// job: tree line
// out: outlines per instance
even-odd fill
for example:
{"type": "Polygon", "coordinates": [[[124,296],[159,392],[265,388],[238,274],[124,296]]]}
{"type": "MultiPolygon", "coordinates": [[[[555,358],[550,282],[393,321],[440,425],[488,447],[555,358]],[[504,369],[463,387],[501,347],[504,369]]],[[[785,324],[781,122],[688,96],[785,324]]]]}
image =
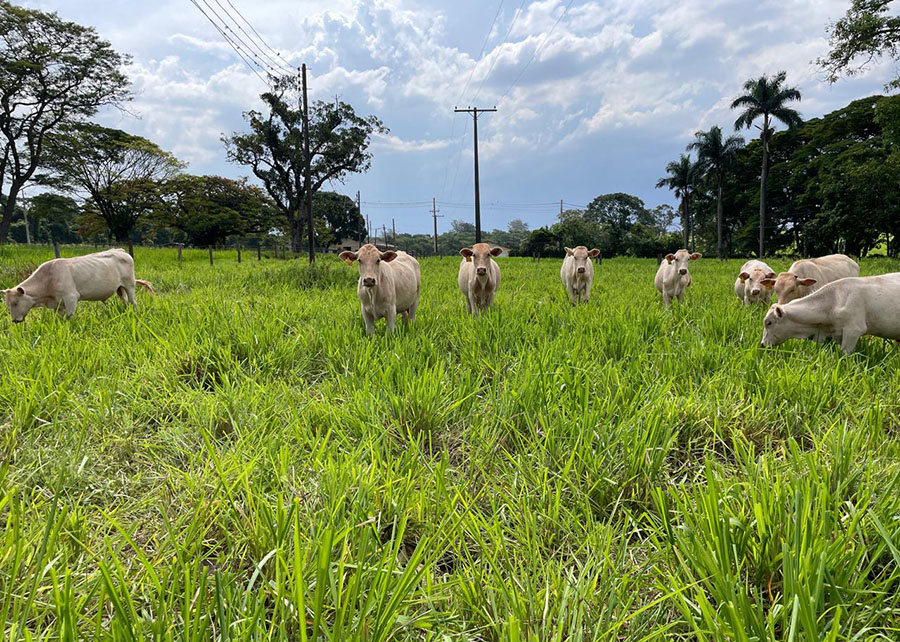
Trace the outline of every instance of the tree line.
{"type": "Polygon", "coordinates": [[[373,134],[388,132],[375,116],[361,117],[348,103],[314,101],[305,114],[299,98],[300,77],[269,77],[270,89],[261,95],[263,108],[244,113],[249,130],[222,137],[228,161],[247,167],[263,186],[252,185],[248,180],[188,174],[184,163],[148,139],[90,121],[103,108],[125,109],[132,96],[129,79],[122,70],[131,58],[117,52],[91,28],[60,19],[59,15],[0,2],[0,239],[70,242],[112,240],[126,244],[141,241],[218,245],[230,238],[275,236],[285,238],[296,253],[311,233],[320,248],[347,237],[363,238],[365,222],[352,198],[322,189],[326,183],[341,182],[350,174],[368,170],[372,156],[368,149],[373,134]],[[312,195],[313,230],[306,229],[299,210],[307,195],[312,195]],[[23,190],[30,185],[41,192],[24,203],[23,190]]]}

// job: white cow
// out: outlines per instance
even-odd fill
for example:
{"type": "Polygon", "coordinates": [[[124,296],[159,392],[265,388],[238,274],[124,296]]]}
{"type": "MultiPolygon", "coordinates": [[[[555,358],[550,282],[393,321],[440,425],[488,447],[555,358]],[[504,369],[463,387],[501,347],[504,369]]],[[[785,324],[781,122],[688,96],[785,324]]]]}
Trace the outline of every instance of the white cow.
{"type": "Polygon", "coordinates": [[[854,350],[860,337],[867,334],[900,341],[900,272],[877,276],[843,278],[828,284],[808,296],[783,304],[774,304],[766,314],[761,347],[776,346],[788,339],[813,337],[819,343],[831,338],[840,343],[844,352],[849,354],[854,350]]]}
{"type": "Polygon", "coordinates": [[[782,272],[774,279],[767,279],[762,282],[769,287],[774,287],[778,303],[785,304],[795,299],[807,296],[827,284],[842,278],[859,276],[859,267],[857,263],[847,256],[842,254],[834,254],[811,259],[802,259],[794,262],[787,272],[782,272]]]}
{"type": "Polygon", "coordinates": [[[500,283],[501,272],[499,265],[492,259],[502,253],[502,248],[496,247],[492,249],[487,243],[476,243],[470,248],[462,248],[459,253],[464,257],[459,267],[458,280],[458,286],[466,300],[468,312],[477,314],[491,305],[500,283]]]}
{"type": "Polygon", "coordinates": [[[402,251],[390,251],[382,252],[370,243],[361,247],[358,252],[343,251],[339,257],[350,264],[358,260],[359,264],[359,276],[357,293],[361,303],[361,311],[368,336],[374,332],[376,320],[385,317],[388,335],[393,332],[397,312],[401,313],[405,324],[415,320],[421,286],[420,266],[416,259],[402,251]]]}
{"type": "Polygon", "coordinates": [[[746,306],[755,303],[768,303],[771,297],[772,285],[766,285],[765,283],[776,277],[775,272],[765,263],[754,258],[744,263],[734,285],[734,293],[746,306]]]}
{"type": "Polygon", "coordinates": [[[700,259],[702,255],[698,253],[690,253],[684,249],[679,249],[676,253],[667,255],[659,267],[655,277],[655,287],[662,295],[664,304],[668,307],[674,298],[683,303],[684,290],[692,284],[689,272],[689,261],[700,259]]]}
{"type": "Polygon", "coordinates": [[[565,247],[566,256],[563,261],[560,272],[560,277],[572,304],[576,305],[579,301],[588,302],[592,285],[594,270],[592,259],[601,254],[598,249],[587,250],[586,246],[578,246],[573,249],[565,247]]]}
{"type": "Polygon", "coordinates": [[[71,319],[79,301],[103,301],[116,294],[126,303],[131,303],[136,310],[137,304],[135,293],[136,285],[140,285],[152,293],[153,289],[149,282],[135,278],[133,258],[122,249],[111,249],[105,251],[72,258],[53,259],[42,264],[25,280],[17,286],[3,291],[5,302],[15,323],[22,322],[32,307],[45,307],[57,310],[59,314],[71,319]]]}

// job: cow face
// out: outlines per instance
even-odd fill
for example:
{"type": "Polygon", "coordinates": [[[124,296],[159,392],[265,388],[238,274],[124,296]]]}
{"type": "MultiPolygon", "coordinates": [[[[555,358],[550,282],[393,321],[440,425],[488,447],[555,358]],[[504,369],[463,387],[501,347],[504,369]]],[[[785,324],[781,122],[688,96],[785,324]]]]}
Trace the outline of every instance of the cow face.
{"type": "Polygon", "coordinates": [[[397,253],[392,251],[381,252],[373,244],[366,244],[360,248],[358,252],[351,252],[347,251],[340,253],[339,258],[350,263],[358,260],[359,278],[359,285],[367,289],[376,287],[380,283],[382,262],[387,263],[392,261],[397,257],[397,253]]]}
{"type": "Polygon", "coordinates": [[[801,297],[800,286],[810,287],[816,283],[816,280],[811,278],[800,278],[789,272],[782,272],[774,279],[768,278],[762,281],[763,284],[774,288],[778,303],[782,305],[801,297]]]}
{"type": "Polygon", "coordinates": [[[565,250],[567,255],[574,258],[573,259],[576,274],[585,274],[587,270],[587,266],[590,259],[594,258],[601,253],[598,249],[587,250],[586,246],[578,246],[573,249],[566,247],[565,250]]]}
{"type": "Polygon", "coordinates": [[[14,323],[18,323],[22,322],[29,311],[34,306],[35,302],[34,298],[27,294],[22,287],[3,290],[6,305],[10,313],[14,323]]]}
{"type": "Polygon", "coordinates": [[[679,275],[684,276],[688,276],[689,261],[700,259],[703,256],[699,253],[690,253],[684,249],[680,249],[676,253],[666,255],[665,259],[669,265],[674,265],[679,275]]]}
{"type": "Polygon", "coordinates": [[[476,243],[470,248],[464,248],[460,250],[460,254],[468,261],[474,263],[474,273],[479,280],[485,280],[489,274],[491,258],[499,256],[503,250],[499,247],[491,249],[489,245],[485,243],[476,243]]]}
{"type": "Polygon", "coordinates": [[[789,339],[798,338],[808,338],[811,334],[810,326],[790,319],[785,307],[780,304],[773,304],[765,316],[761,348],[774,347],[789,339]]]}
{"type": "Polygon", "coordinates": [[[740,280],[744,285],[744,297],[746,303],[765,303],[769,301],[776,276],[774,272],[766,272],[760,268],[754,268],[747,272],[742,272],[739,276],[740,280]]]}

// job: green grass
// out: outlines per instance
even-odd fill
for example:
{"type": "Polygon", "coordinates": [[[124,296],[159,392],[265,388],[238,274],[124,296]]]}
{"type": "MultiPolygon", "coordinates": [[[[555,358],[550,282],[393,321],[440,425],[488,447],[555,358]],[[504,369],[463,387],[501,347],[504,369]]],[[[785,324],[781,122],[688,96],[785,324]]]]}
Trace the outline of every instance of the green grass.
{"type": "MultiPolygon", "coordinates": [[[[731,290],[740,262],[698,261],[685,305],[665,310],[653,286],[654,260],[604,260],[589,305],[570,307],[558,278],[558,260],[500,259],[504,282],[491,311],[479,319],[468,317],[456,285],[456,258],[422,260],[423,295],[416,326],[366,338],[355,293],[356,270],[326,256],[312,271],[301,263],[221,253],[211,268],[204,251],[188,252],[179,266],[173,250],[136,249],[137,275],[153,282],[159,295],[140,294],[137,315],[117,301],[82,304],[70,323],[37,309],[19,326],[0,320],[0,627],[4,640],[506,640],[889,641],[900,637],[900,346],[867,336],[850,357],[833,344],[793,341],[767,351],[758,350],[764,311],[742,308],[731,290]]],[[[47,249],[0,248],[0,287],[12,286],[53,253],[47,249]]],[[[899,270],[897,262],[863,261],[864,275],[899,270]]]]}

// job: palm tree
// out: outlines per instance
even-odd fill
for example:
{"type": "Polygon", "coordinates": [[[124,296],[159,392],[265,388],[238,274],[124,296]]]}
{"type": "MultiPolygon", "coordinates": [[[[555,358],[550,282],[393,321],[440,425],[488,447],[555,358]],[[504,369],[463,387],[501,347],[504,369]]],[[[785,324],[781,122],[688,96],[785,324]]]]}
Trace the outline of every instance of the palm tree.
{"type": "Polygon", "coordinates": [[[733,135],[723,139],[722,129],[718,126],[714,126],[708,131],[699,131],[695,133],[695,140],[687,146],[687,150],[696,150],[698,154],[697,169],[704,177],[714,179],[717,189],[717,209],[716,213],[717,227],[717,256],[720,260],[724,258],[722,246],[723,210],[723,190],[724,174],[727,169],[734,165],[738,151],[744,147],[744,140],[741,136],[733,135]]]}
{"type": "Polygon", "coordinates": [[[744,110],[735,122],[735,129],[750,128],[760,116],[763,120],[760,137],[762,145],[762,167],[760,179],[760,201],[759,216],[760,220],[759,259],[764,255],[765,206],[766,202],[766,186],[768,167],[769,144],[774,133],[773,121],[779,121],[791,128],[802,123],[801,117],[797,111],[785,105],[789,102],[801,100],[801,95],[798,89],[784,86],[786,72],[782,71],[772,77],[764,75],[756,79],[750,79],[744,85],[745,94],[735,99],[731,105],[732,109],[742,108],[744,110]]]}
{"type": "Polygon", "coordinates": [[[691,226],[689,210],[689,199],[695,188],[696,170],[696,165],[687,154],[681,154],[679,160],[670,162],[666,167],[667,176],[658,180],[656,188],[666,187],[672,190],[677,198],[681,199],[681,214],[684,237],[684,248],[694,250],[690,245],[691,233],[691,226]]]}

